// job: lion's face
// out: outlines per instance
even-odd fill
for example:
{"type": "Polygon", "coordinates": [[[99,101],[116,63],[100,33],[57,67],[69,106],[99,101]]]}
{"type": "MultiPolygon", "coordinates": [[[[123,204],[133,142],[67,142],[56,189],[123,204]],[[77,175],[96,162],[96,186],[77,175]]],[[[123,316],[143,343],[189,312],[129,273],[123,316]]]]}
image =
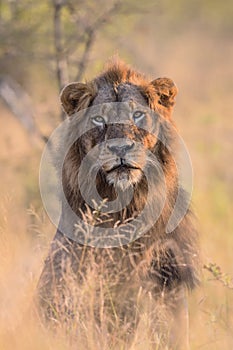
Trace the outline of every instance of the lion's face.
{"type": "Polygon", "coordinates": [[[82,135],[78,141],[78,149],[83,158],[88,155],[90,169],[98,168],[107,183],[122,191],[140,182],[144,171],[152,162],[150,152],[154,153],[158,139],[161,124],[170,110],[171,102],[176,92],[173,82],[165,78],[163,79],[157,79],[157,93],[155,89],[156,84],[147,85],[143,87],[129,81],[120,82],[116,83],[101,79],[88,84],[74,83],[67,86],[63,91],[61,97],[63,106],[67,113],[71,116],[72,124],[80,130],[89,130],[82,135]],[[80,117],[80,113],[74,114],[80,110],[85,110],[80,117]]]}
{"type": "Polygon", "coordinates": [[[148,150],[153,150],[156,144],[159,121],[159,116],[152,112],[148,107],[146,102],[139,92],[138,95],[131,96],[129,100],[124,102],[111,102],[99,104],[94,101],[93,106],[88,110],[83,123],[88,123],[90,128],[94,128],[89,136],[89,142],[87,143],[84,136],[80,141],[85,154],[88,154],[94,146],[98,145],[93,162],[98,164],[99,168],[105,176],[108,183],[119,189],[124,190],[140,181],[144,169],[148,162],[148,150]]]}

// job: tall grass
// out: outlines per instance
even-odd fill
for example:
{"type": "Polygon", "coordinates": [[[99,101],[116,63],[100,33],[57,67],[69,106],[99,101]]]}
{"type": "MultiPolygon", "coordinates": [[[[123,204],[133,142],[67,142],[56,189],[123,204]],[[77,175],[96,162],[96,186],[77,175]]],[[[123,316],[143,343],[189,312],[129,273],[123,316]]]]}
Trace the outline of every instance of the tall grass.
{"type": "MultiPolygon", "coordinates": [[[[230,280],[233,275],[233,264],[232,251],[233,243],[232,160],[232,46],[227,38],[216,39],[211,35],[196,30],[189,32],[186,27],[182,33],[178,33],[167,43],[159,30],[144,33],[131,43],[132,59],[137,55],[140,39],[143,46],[147,47],[144,58],[141,51],[137,59],[138,65],[143,71],[147,61],[149,74],[166,75],[174,78],[180,91],[174,116],[190,152],[194,170],[194,182],[195,186],[193,202],[200,222],[201,244],[203,263],[208,266],[220,266],[222,274],[230,280]],[[155,34],[161,39],[161,45],[153,46],[155,34]]],[[[73,343],[67,342],[67,332],[59,325],[56,334],[42,325],[33,305],[33,299],[36,287],[50,243],[55,230],[41,210],[37,178],[40,156],[39,152],[34,152],[26,134],[6,108],[1,105],[0,152],[1,167],[0,178],[1,189],[0,210],[0,350],[54,349],[63,350],[88,348],[92,350],[104,349],[106,339],[98,331],[92,317],[83,332],[86,336],[86,344],[79,338],[73,343]],[[37,209],[33,212],[31,204],[37,209]]],[[[223,276],[203,268],[202,284],[189,298],[190,330],[190,349],[217,350],[233,350],[233,290],[221,281],[223,276]]],[[[45,130],[52,130],[48,116],[58,111],[57,92],[48,96],[48,83],[41,105],[37,105],[38,111],[38,124],[42,123],[45,130]]],[[[148,321],[145,316],[137,332],[136,337],[131,349],[150,349],[150,342],[146,332],[148,321]]],[[[112,341],[112,349],[127,349],[127,345],[116,334],[112,341]]],[[[44,82],[32,78],[34,86],[40,84],[40,89],[44,91],[44,82]]],[[[91,295],[92,280],[89,280],[88,295],[91,295]]],[[[38,95],[38,89],[34,88],[33,95],[38,95]]],[[[96,52],[94,57],[99,57],[96,52]]]]}
{"type": "MultiPolygon", "coordinates": [[[[52,230],[43,215],[36,214],[32,211],[25,213],[25,217],[33,217],[33,228],[37,235],[32,239],[26,232],[21,230],[12,232],[11,224],[15,227],[10,214],[13,205],[11,200],[7,200],[1,209],[0,250],[1,261],[0,270],[0,349],[8,350],[15,349],[23,350],[32,349],[59,349],[63,350],[74,349],[88,349],[92,350],[105,349],[155,349],[150,337],[151,322],[147,312],[141,313],[141,320],[131,344],[127,343],[125,336],[129,330],[126,324],[122,323],[115,313],[114,330],[109,338],[108,329],[104,329],[106,313],[102,302],[106,295],[109,301],[108,307],[111,313],[115,312],[114,304],[117,300],[111,297],[111,287],[106,283],[97,288],[99,268],[94,262],[89,267],[85,281],[77,291],[72,291],[77,297],[76,304],[78,312],[75,318],[68,325],[61,319],[56,320],[56,327],[48,327],[41,323],[41,319],[35,308],[34,299],[36,287],[43,264],[43,260],[48,251],[49,239],[44,235],[44,230],[52,230]],[[96,323],[96,311],[102,320],[100,324],[96,323]]],[[[230,276],[226,274],[215,264],[209,264],[203,271],[203,284],[195,294],[190,297],[190,335],[191,349],[231,349],[233,345],[232,329],[233,325],[233,314],[232,310],[233,300],[232,281],[230,276]]],[[[68,273],[66,282],[69,288],[78,288],[73,284],[72,275],[68,273]]],[[[138,291],[137,299],[140,306],[140,300],[142,291],[138,291]]],[[[122,300],[126,296],[118,294],[118,299],[122,300]]]]}

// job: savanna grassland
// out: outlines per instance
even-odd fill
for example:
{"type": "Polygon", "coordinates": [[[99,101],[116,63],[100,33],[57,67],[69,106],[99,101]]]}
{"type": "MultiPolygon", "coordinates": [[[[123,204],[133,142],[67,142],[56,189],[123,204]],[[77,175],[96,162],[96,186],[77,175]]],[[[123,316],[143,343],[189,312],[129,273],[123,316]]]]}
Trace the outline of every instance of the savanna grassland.
{"type": "MultiPolygon", "coordinates": [[[[97,31],[81,81],[97,74],[109,57],[116,54],[132,65],[154,78],[160,76],[167,76],[173,78],[179,89],[174,115],[179,130],[188,148],[193,166],[193,208],[198,218],[202,256],[202,281],[200,287],[189,296],[190,312],[190,349],[229,350],[233,348],[233,165],[232,157],[233,127],[232,117],[233,81],[232,61],[233,5],[231,1],[178,1],[174,3],[167,0],[162,3],[147,1],[143,7],[139,2],[126,1],[127,5],[123,12],[117,13],[102,27],[97,31]]],[[[79,338],[75,344],[68,344],[61,325],[56,336],[41,325],[33,307],[33,296],[46,254],[55,229],[44,211],[40,196],[38,178],[43,141],[34,139],[1,98],[0,101],[0,184],[1,188],[0,207],[0,350],[59,349],[109,349],[94,341],[91,335],[94,325],[91,319],[87,329],[89,344],[83,347],[79,338]]],[[[0,75],[9,75],[19,83],[30,96],[34,111],[36,125],[47,137],[60,122],[59,88],[53,39],[53,13],[50,2],[42,1],[40,6],[32,6],[32,1],[1,1],[0,6],[0,35],[1,39],[0,54],[0,75]]],[[[76,80],[75,62],[81,58],[84,42],[70,57],[69,81],[76,80]]],[[[65,39],[73,30],[74,16],[70,19],[70,12],[65,9],[62,16],[65,39]]],[[[93,1],[80,4],[83,19],[89,18],[85,12],[87,6],[97,11],[93,1]]],[[[134,345],[130,349],[151,349],[145,341],[134,345]]],[[[112,349],[127,349],[123,342],[116,340],[112,349]]],[[[138,338],[146,329],[139,329],[138,338]]],[[[70,42],[75,46],[75,35],[70,42]]]]}

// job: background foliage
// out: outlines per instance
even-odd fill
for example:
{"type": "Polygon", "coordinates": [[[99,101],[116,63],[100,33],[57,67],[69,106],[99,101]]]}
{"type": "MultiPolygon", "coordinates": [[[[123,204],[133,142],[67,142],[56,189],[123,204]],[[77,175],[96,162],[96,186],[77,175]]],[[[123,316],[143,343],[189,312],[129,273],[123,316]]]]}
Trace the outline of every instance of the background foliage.
{"type": "MultiPolygon", "coordinates": [[[[61,116],[58,95],[64,82],[91,78],[100,71],[108,58],[116,54],[151,77],[168,76],[174,79],[180,91],[177,101],[174,117],[191,154],[195,176],[193,197],[194,207],[200,223],[201,241],[203,260],[203,281],[201,286],[190,298],[191,338],[191,349],[233,349],[233,296],[232,292],[233,260],[232,252],[233,242],[233,186],[232,144],[233,138],[232,106],[233,76],[232,64],[233,58],[232,36],[233,32],[233,4],[231,0],[208,0],[146,1],[131,0],[121,1],[45,0],[40,1],[24,0],[0,0],[0,78],[7,75],[17,81],[30,96],[37,128],[46,136],[59,124],[61,116]],[[60,29],[60,40],[55,35],[55,9],[59,11],[60,29]],[[65,69],[63,78],[59,77],[59,63],[65,69]],[[86,48],[91,37],[91,44],[86,48]]],[[[4,102],[0,99],[0,159],[1,163],[0,180],[1,188],[0,211],[0,349],[67,349],[63,339],[55,339],[42,331],[34,321],[28,321],[27,312],[50,240],[55,230],[43,211],[38,186],[38,171],[43,144],[32,139],[4,102]]]]}

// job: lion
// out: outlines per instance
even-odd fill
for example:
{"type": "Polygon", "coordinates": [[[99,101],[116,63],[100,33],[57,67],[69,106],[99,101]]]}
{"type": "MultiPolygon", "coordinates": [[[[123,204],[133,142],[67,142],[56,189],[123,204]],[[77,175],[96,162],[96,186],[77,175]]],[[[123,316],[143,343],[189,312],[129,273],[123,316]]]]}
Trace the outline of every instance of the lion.
{"type": "Polygon", "coordinates": [[[62,205],[60,222],[45,263],[38,287],[38,293],[41,310],[45,318],[64,324],[71,322],[77,325],[77,332],[81,332],[82,324],[93,318],[98,333],[96,341],[104,334],[104,342],[114,333],[129,345],[138,329],[144,329],[138,333],[149,334],[151,343],[156,348],[188,348],[188,338],[187,290],[192,290],[199,282],[199,271],[198,236],[194,221],[194,216],[189,206],[187,193],[180,186],[176,158],[178,150],[178,135],[172,115],[178,90],[174,82],[168,78],[158,78],[151,81],[142,74],[134,70],[122,62],[118,61],[110,64],[105,71],[91,81],[84,83],[76,82],[66,85],[61,93],[61,103],[67,115],[68,121],[66,131],[61,138],[60,149],[67,148],[62,165],[62,184],[66,200],[62,205]],[[169,233],[167,227],[179,193],[178,211],[187,206],[181,218],[169,233]],[[90,205],[92,193],[97,193],[103,201],[103,206],[90,205]],[[147,330],[143,324],[143,316],[148,315],[147,330]],[[68,214],[67,206],[76,216],[68,214]],[[117,240],[113,238],[112,232],[117,232],[117,240]],[[75,218],[79,218],[84,225],[77,223],[75,218]],[[108,203],[110,210],[102,210],[108,203]],[[94,185],[96,192],[90,190],[94,185]],[[82,169],[81,182],[79,175],[82,169]],[[114,209],[111,203],[117,204],[114,209]]]}

